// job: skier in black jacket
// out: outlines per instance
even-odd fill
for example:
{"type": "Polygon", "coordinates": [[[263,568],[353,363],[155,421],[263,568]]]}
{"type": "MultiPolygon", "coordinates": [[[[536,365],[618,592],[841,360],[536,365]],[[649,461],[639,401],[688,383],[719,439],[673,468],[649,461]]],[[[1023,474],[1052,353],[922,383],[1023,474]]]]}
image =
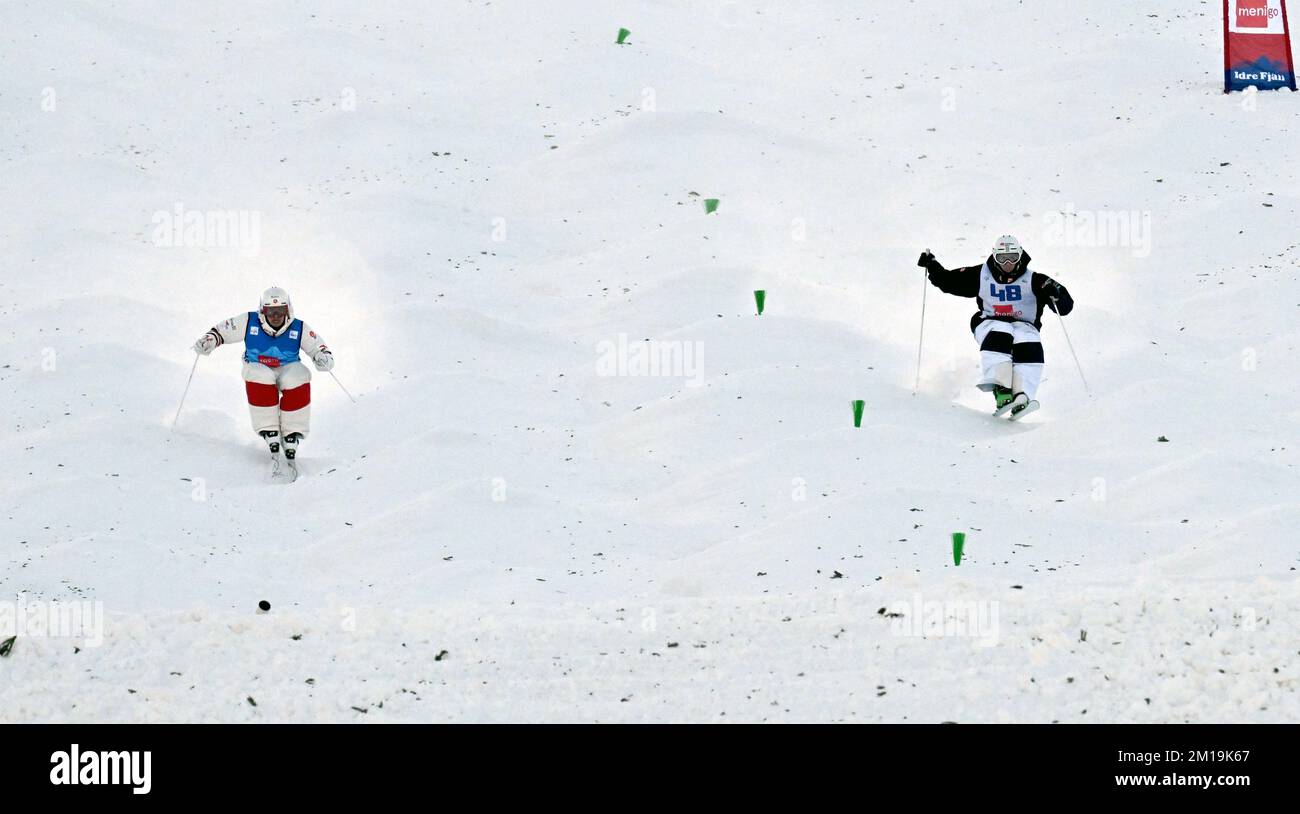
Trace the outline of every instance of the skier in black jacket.
{"type": "Polygon", "coordinates": [[[1062,316],[1069,314],[1075,305],[1069,293],[1059,282],[1029,268],[1030,258],[1016,238],[1005,234],[997,240],[989,257],[980,265],[947,270],[927,250],[921,254],[917,265],[926,269],[929,281],[945,293],[977,299],[978,311],[971,319],[971,328],[981,351],[982,377],[977,387],[994,393],[998,416],[1008,413],[1010,419],[1017,420],[1038,407],[1035,395],[1040,382],[1044,358],[1039,332],[1044,308],[1051,308],[1062,316]]]}

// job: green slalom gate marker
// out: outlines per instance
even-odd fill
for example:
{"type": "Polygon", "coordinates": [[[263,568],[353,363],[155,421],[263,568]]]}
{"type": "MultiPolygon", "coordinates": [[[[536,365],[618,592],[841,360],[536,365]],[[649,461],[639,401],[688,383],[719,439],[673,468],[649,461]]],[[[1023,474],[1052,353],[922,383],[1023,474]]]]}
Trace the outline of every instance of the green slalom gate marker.
{"type": "Polygon", "coordinates": [[[854,420],[854,426],[860,428],[865,406],[864,400],[856,400],[852,401],[854,420]]]}
{"type": "Polygon", "coordinates": [[[704,205],[706,214],[714,213],[717,209],[719,204],[719,199],[708,198],[704,200],[704,205]]]}
{"type": "Polygon", "coordinates": [[[619,28],[617,36],[616,44],[626,44],[626,40],[629,35],[630,37],[630,31],[625,28],[619,28]]]}
{"type": "Polygon", "coordinates": [[[959,566],[963,555],[965,536],[965,532],[956,532],[952,534],[953,554],[954,564],[959,566]]]}
{"type": "Polygon", "coordinates": [[[765,303],[765,290],[754,290],[754,296],[758,315],[762,315],[765,303]]]}

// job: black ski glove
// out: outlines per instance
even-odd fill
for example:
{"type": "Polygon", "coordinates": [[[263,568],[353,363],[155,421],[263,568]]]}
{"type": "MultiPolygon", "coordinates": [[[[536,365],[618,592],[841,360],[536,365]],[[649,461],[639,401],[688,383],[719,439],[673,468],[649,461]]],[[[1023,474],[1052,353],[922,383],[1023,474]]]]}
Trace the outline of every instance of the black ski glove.
{"type": "Polygon", "coordinates": [[[930,265],[936,262],[935,257],[928,249],[922,252],[916,264],[920,267],[929,269],[930,265]]]}
{"type": "Polygon", "coordinates": [[[1074,303],[1072,298],[1064,286],[1052,280],[1045,288],[1045,292],[1049,298],[1049,306],[1057,313],[1062,316],[1068,315],[1074,307],[1074,303]]]}

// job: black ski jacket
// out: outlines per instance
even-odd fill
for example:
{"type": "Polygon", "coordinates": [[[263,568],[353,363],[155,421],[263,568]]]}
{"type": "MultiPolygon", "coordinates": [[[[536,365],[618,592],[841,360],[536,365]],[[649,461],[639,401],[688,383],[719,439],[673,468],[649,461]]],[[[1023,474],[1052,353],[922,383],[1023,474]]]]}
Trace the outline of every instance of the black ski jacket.
{"type": "MultiPolygon", "coordinates": [[[[971,318],[970,327],[972,331],[985,320],[1016,321],[1014,317],[986,316],[983,312],[983,302],[980,289],[980,274],[983,264],[947,270],[937,260],[931,259],[925,266],[929,281],[942,291],[956,296],[976,298],[980,310],[971,318]]],[[[1071,296],[1065,287],[1046,275],[1035,271],[1031,278],[1031,288],[1037,299],[1038,307],[1033,323],[1036,329],[1041,329],[1041,319],[1044,306],[1052,308],[1064,317],[1072,311],[1074,304],[1071,296]],[[1050,298],[1056,298],[1058,307],[1054,307],[1050,298]]],[[[1030,261],[1029,253],[1023,253],[1016,270],[1017,275],[1022,274],[1030,261]]],[[[991,268],[995,268],[991,254],[987,261],[991,268]]]]}

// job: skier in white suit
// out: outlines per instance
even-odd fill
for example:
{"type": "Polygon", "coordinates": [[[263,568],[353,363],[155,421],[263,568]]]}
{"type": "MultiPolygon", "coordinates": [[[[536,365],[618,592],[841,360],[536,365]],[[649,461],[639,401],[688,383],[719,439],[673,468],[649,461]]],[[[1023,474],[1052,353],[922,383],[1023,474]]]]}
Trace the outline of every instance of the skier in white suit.
{"type": "Polygon", "coordinates": [[[318,334],[300,319],[295,318],[289,295],[282,288],[272,287],[263,292],[259,310],[236,315],[209,329],[194,345],[194,351],[206,355],[223,344],[243,342],[243,369],[252,427],[267,443],[276,463],[276,472],[282,443],[284,456],[292,466],[300,442],[310,430],[310,370],[299,360],[302,355],[309,357],[319,371],[330,371],[334,365],[332,353],[318,334]]]}
{"type": "Polygon", "coordinates": [[[980,350],[983,377],[976,386],[981,390],[994,393],[997,416],[1006,415],[1016,421],[1039,407],[1036,396],[1044,364],[1044,354],[1040,335],[1042,315],[1046,307],[1064,317],[1072,311],[1075,302],[1062,284],[1030,268],[1030,257],[1015,237],[1005,234],[997,239],[989,256],[982,264],[948,270],[943,267],[928,250],[922,253],[917,264],[925,269],[930,282],[944,292],[958,296],[976,298],[979,311],[971,318],[970,326],[980,350]]]}

